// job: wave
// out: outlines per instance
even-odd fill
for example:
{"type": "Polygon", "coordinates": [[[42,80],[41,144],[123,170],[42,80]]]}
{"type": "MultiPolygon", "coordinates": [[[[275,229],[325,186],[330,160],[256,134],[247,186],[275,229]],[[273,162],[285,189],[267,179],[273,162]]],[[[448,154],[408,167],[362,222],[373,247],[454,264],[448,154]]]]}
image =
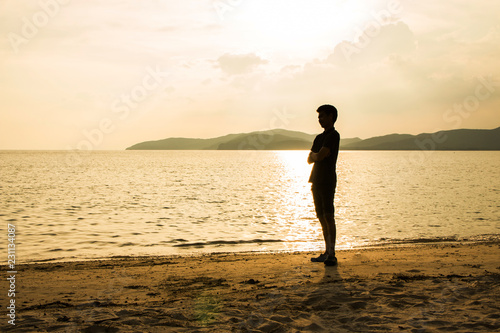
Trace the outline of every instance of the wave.
{"type": "Polygon", "coordinates": [[[401,245],[410,244],[444,243],[457,242],[500,242],[500,234],[484,234],[478,235],[465,237],[451,236],[442,236],[419,238],[391,239],[387,238],[383,238],[379,239],[371,244],[373,246],[401,245]]]}
{"type": "Polygon", "coordinates": [[[235,241],[227,240],[219,240],[203,242],[186,243],[173,245],[173,247],[195,247],[216,246],[231,245],[250,244],[271,243],[275,243],[284,242],[283,240],[273,239],[254,239],[250,240],[233,240],[235,241]]]}

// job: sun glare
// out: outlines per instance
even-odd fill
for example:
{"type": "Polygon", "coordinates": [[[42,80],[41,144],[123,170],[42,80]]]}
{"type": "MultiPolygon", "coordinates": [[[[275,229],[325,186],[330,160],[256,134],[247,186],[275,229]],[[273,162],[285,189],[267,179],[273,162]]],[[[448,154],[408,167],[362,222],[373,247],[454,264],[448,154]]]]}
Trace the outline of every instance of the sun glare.
{"type": "Polygon", "coordinates": [[[341,40],[349,37],[349,28],[359,22],[365,14],[357,1],[325,1],[321,0],[313,3],[304,1],[291,2],[287,1],[252,1],[244,4],[237,14],[238,25],[245,28],[246,32],[259,40],[263,45],[275,49],[279,48],[283,51],[292,50],[306,53],[308,50],[317,51],[318,44],[323,48],[329,45],[333,46],[341,40]]]}
{"type": "Polygon", "coordinates": [[[283,170],[281,182],[283,187],[283,192],[280,200],[281,204],[280,210],[282,234],[286,236],[288,250],[299,251],[306,251],[311,250],[317,245],[316,242],[317,237],[320,233],[319,224],[310,222],[315,219],[312,204],[312,199],[310,191],[310,184],[308,183],[311,167],[307,162],[308,151],[300,150],[302,151],[280,151],[275,153],[278,160],[279,160],[283,170]],[[304,243],[304,239],[309,240],[304,243]]]}
{"type": "Polygon", "coordinates": [[[281,151],[277,152],[280,160],[281,160],[290,176],[291,177],[300,179],[304,178],[308,178],[312,166],[307,163],[307,156],[310,151],[299,150],[294,151],[281,151]]]}

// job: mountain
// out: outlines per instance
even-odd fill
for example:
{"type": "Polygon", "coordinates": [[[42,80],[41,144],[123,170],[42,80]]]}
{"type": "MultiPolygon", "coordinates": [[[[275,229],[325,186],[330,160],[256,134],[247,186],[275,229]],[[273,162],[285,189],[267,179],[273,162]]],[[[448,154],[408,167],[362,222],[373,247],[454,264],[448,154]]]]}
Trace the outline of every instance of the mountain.
{"type": "MultiPolygon", "coordinates": [[[[299,132],[280,129],[238,134],[232,134],[220,137],[208,139],[175,138],[171,138],[155,141],[150,141],[139,143],[127,148],[127,150],[307,150],[311,148],[312,142],[316,135],[299,132]]],[[[352,139],[342,139],[340,143],[352,143],[362,140],[358,138],[352,139]]]]}
{"type": "Polygon", "coordinates": [[[240,135],[232,139],[222,143],[216,148],[219,150],[305,150],[310,149],[312,142],[316,136],[300,132],[278,129],[273,130],[254,132],[246,134],[240,135]]]}
{"type": "Polygon", "coordinates": [[[418,135],[398,134],[394,134],[372,138],[349,144],[343,146],[342,149],[347,150],[500,150],[500,127],[495,129],[489,130],[461,129],[455,130],[442,131],[434,133],[423,133],[418,135]]]}
{"type": "MultiPolygon", "coordinates": [[[[500,128],[490,130],[482,130],[464,129],[444,131],[433,133],[425,133],[417,135],[403,134],[393,134],[371,138],[363,140],[356,138],[341,139],[340,150],[500,150],[500,128]]],[[[309,150],[316,134],[309,134],[281,129],[264,131],[238,134],[232,134],[210,139],[174,138],[139,143],[127,148],[127,150],[309,150]]]]}
{"type": "Polygon", "coordinates": [[[220,144],[224,142],[229,141],[241,135],[242,134],[232,134],[224,136],[210,139],[175,138],[169,138],[161,140],[153,141],[148,141],[136,144],[125,149],[129,150],[203,150],[207,149],[211,150],[216,149],[220,144]]]}

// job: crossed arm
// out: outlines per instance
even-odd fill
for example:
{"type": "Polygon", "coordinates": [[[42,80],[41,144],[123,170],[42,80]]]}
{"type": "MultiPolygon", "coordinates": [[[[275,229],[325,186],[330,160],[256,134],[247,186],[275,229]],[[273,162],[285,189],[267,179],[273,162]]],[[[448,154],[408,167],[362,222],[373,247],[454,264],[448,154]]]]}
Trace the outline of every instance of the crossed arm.
{"type": "Polygon", "coordinates": [[[322,147],[318,153],[310,152],[307,162],[310,164],[312,163],[321,161],[330,155],[330,149],[327,147],[322,147]]]}

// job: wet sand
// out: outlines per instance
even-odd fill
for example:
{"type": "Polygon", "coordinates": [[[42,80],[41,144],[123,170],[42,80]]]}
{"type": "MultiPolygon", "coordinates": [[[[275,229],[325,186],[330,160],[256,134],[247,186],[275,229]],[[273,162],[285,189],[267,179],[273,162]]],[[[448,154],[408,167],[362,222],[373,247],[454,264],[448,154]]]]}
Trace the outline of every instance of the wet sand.
{"type": "MultiPolygon", "coordinates": [[[[379,332],[500,332],[500,243],[473,243],[469,244],[432,244],[338,251],[339,266],[326,268],[322,263],[310,263],[311,253],[259,254],[217,254],[187,257],[117,258],[111,260],[19,265],[16,283],[16,327],[7,324],[4,307],[0,331],[27,332],[379,332]]],[[[1,293],[2,304],[8,304],[6,293],[1,293]]]]}

